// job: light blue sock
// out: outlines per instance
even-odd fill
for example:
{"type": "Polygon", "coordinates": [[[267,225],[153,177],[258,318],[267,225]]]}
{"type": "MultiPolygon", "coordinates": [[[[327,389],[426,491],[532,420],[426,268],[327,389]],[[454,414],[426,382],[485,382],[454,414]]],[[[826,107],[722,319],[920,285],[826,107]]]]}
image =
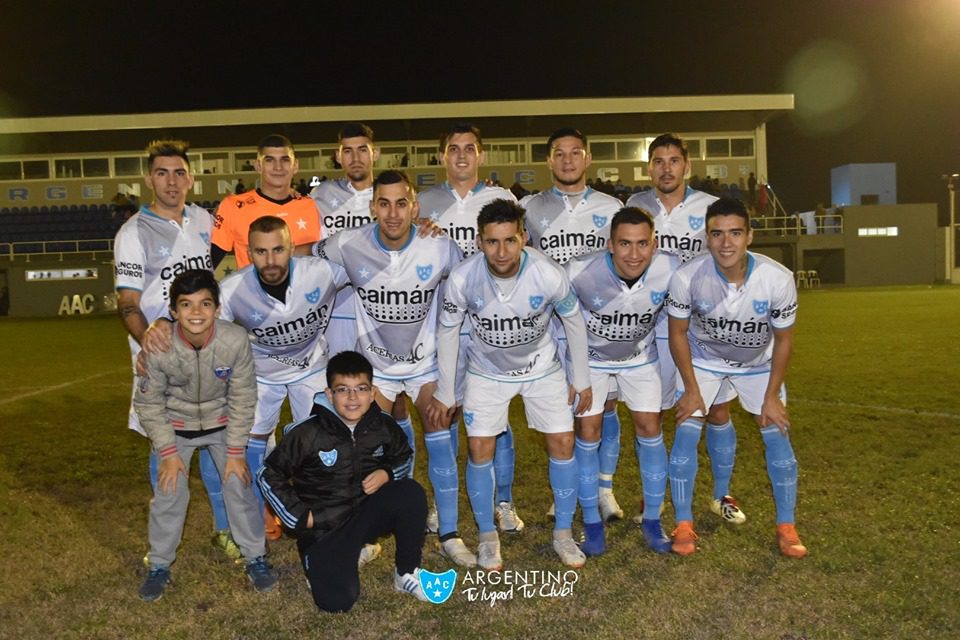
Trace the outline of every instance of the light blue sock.
{"type": "Polygon", "coordinates": [[[675,510],[676,521],[693,520],[692,511],[692,497],[698,464],[698,445],[702,429],[702,425],[695,420],[688,419],[677,427],[674,441],[669,460],[669,473],[671,484],[672,500],[675,510]]]}
{"type": "Polygon", "coordinates": [[[555,530],[571,529],[577,502],[577,495],[578,475],[576,458],[572,456],[569,460],[559,460],[552,457],[549,458],[549,477],[554,496],[555,512],[555,530]]]}
{"type": "Polygon", "coordinates": [[[584,524],[601,522],[598,506],[598,481],[599,457],[598,450],[602,447],[600,442],[589,442],[576,438],[575,454],[578,470],[579,481],[578,486],[578,498],[581,509],[584,524]]]}
{"type": "MultiPolygon", "coordinates": [[[[248,438],[246,450],[245,454],[245,458],[251,474],[254,478],[262,467],[266,455],[267,441],[254,438],[248,438]]],[[[252,482],[253,492],[257,499],[260,511],[262,512],[264,508],[263,498],[258,484],[255,480],[252,482]]]]}
{"type": "Polygon", "coordinates": [[[215,530],[220,531],[230,528],[223,496],[221,478],[209,451],[205,447],[200,449],[199,458],[200,475],[205,486],[213,515],[215,530]]]}
{"type": "Polygon", "coordinates": [[[459,419],[451,424],[449,428],[451,439],[451,445],[455,459],[459,458],[459,419]]]}
{"type": "Polygon", "coordinates": [[[414,476],[415,463],[416,457],[416,438],[411,419],[410,416],[402,419],[397,420],[397,423],[403,431],[407,438],[412,452],[410,460],[410,467],[408,477],[412,479],[414,476]]]}
{"type": "Polygon", "coordinates": [[[616,471],[621,449],[621,426],[617,409],[603,413],[602,426],[602,432],[599,451],[599,486],[603,488],[612,489],[613,476],[616,471]]]}
{"type": "Polygon", "coordinates": [[[667,454],[662,433],[653,437],[644,437],[636,436],[635,441],[635,448],[640,468],[642,491],[644,501],[643,520],[660,520],[660,508],[664,500],[667,480],[667,454]]]}
{"type": "Polygon", "coordinates": [[[466,480],[467,492],[478,528],[479,533],[496,532],[494,521],[494,504],[493,500],[495,480],[494,466],[492,460],[478,465],[468,460],[466,471],[466,480]]]}
{"type": "Polygon", "coordinates": [[[771,483],[776,509],[777,524],[794,523],[797,494],[797,462],[789,438],[781,433],[777,426],[773,425],[760,430],[765,446],[765,456],[768,475],[771,483]]]}
{"type": "Polygon", "coordinates": [[[730,494],[730,483],[734,466],[737,442],[735,428],[729,419],[724,425],[707,424],[706,441],[706,449],[710,458],[714,485],[713,490],[713,497],[718,500],[730,494]]]}
{"type": "Polygon", "coordinates": [[[440,536],[457,531],[458,527],[458,498],[459,492],[457,464],[451,444],[451,435],[449,429],[437,432],[428,433],[424,435],[427,454],[428,476],[432,485],[439,518],[438,532],[440,536]]]}
{"type": "Polygon", "coordinates": [[[515,458],[515,450],[512,429],[508,423],[505,431],[496,437],[496,447],[494,457],[494,464],[496,479],[496,494],[497,502],[512,502],[512,486],[514,478],[515,458]]]}

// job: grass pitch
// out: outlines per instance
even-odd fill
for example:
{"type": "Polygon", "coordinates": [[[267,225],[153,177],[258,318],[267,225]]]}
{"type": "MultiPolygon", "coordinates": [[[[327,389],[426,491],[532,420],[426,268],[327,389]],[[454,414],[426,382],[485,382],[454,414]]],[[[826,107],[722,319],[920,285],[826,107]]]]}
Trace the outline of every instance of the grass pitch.
{"type": "MultiPolygon", "coordinates": [[[[607,555],[587,561],[570,593],[527,597],[516,588],[510,600],[472,601],[462,592],[464,571],[453,597],[441,606],[422,603],[392,591],[392,543],[384,543],[384,556],[362,571],[363,594],[352,613],[333,616],[315,611],[300,571],[293,539],[271,545],[271,559],[282,577],[277,594],[253,593],[241,569],[209,546],[211,515],[195,469],[191,482],[193,498],[171,588],[159,603],[142,604],[135,593],[142,579],[149,492],[146,441],[125,429],[130,388],[129,361],[123,330],[114,317],[0,321],[5,366],[0,373],[0,418],[4,445],[0,452],[0,625],[1,638],[293,638],[320,635],[339,638],[431,637],[644,638],[943,638],[960,636],[960,470],[960,373],[956,367],[960,286],[802,291],[794,361],[788,381],[794,445],[800,466],[798,528],[811,553],[805,561],[784,560],[775,548],[773,510],[759,436],[745,413],[734,413],[740,445],[732,489],[750,519],[738,529],[722,524],[705,507],[711,489],[707,458],[703,452],[695,508],[700,550],[688,559],[648,552],[636,528],[626,521],[609,526],[607,555]]],[[[514,500],[528,527],[520,536],[502,536],[507,569],[561,571],[550,545],[550,527],[543,515],[550,503],[542,441],[521,426],[515,430],[518,461],[514,500]]],[[[636,512],[640,478],[627,427],[615,489],[629,517],[636,512]]],[[[450,568],[428,536],[423,565],[436,572],[450,568]]],[[[469,545],[477,542],[467,499],[461,495],[461,529],[469,545]]],[[[418,478],[425,479],[423,455],[418,456],[418,478]]],[[[663,525],[672,527],[672,510],[668,508],[663,525]]],[[[499,584],[487,592],[505,593],[509,587],[499,584]]],[[[514,427],[524,423],[514,406],[514,427]]]]}

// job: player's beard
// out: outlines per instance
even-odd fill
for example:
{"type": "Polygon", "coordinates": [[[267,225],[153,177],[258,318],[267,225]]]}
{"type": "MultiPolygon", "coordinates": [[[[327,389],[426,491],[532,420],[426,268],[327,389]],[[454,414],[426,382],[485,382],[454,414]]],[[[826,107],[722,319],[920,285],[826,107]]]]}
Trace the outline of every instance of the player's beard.
{"type": "Polygon", "coordinates": [[[347,173],[347,177],[353,182],[363,182],[367,180],[370,174],[365,168],[349,169],[348,167],[347,173]]]}

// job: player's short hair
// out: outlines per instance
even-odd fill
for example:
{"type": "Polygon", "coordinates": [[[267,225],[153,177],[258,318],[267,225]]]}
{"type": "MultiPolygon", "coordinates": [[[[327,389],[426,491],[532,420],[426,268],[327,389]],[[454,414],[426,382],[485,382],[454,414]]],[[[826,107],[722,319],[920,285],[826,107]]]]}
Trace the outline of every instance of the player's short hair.
{"type": "Polygon", "coordinates": [[[410,179],[405,172],[391,169],[381,172],[376,178],[373,183],[373,193],[376,194],[380,186],[385,185],[403,183],[408,187],[412,199],[416,200],[416,191],[410,179]]]}
{"type": "Polygon", "coordinates": [[[484,227],[489,224],[496,223],[506,223],[517,222],[518,233],[523,233],[525,229],[525,210],[517,203],[513,201],[505,199],[496,199],[486,204],[480,209],[477,220],[477,228],[482,237],[484,227]]]}
{"type": "Polygon", "coordinates": [[[270,134],[261,139],[257,149],[258,155],[262,155],[264,149],[269,147],[282,148],[288,148],[294,154],[294,147],[291,141],[285,136],[281,134],[270,134]]]}
{"type": "Polygon", "coordinates": [[[251,238],[254,232],[267,233],[271,233],[278,230],[283,230],[285,239],[289,244],[291,240],[289,227],[283,219],[276,216],[266,215],[256,219],[250,224],[248,232],[248,239],[251,238]]]}
{"type": "Polygon", "coordinates": [[[151,169],[154,161],[158,157],[178,157],[184,160],[189,169],[190,163],[188,153],[190,146],[189,142],[183,140],[171,139],[158,139],[150,142],[145,150],[148,157],[148,170],[151,169]]]}
{"type": "Polygon", "coordinates": [[[455,135],[460,134],[472,133],[476,137],[478,150],[483,151],[483,144],[480,131],[474,124],[467,122],[459,122],[454,124],[445,132],[439,137],[439,152],[444,153],[450,138],[455,135]]]}
{"type": "Polygon", "coordinates": [[[567,127],[555,130],[548,139],[547,143],[548,155],[551,153],[555,141],[561,138],[568,137],[574,137],[580,140],[586,151],[588,144],[587,137],[579,130],[575,128],[567,127]]]}
{"type": "Polygon", "coordinates": [[[216,305],[219,306],[220,290],[213,272],[205,269],[191,269],[183,272],[174,279],[169,289],[169,306],[171,310],[175,310],[178,297],[193,294],[205,289],[209,291],[216,305]]]}
{"type": "Polygon", "coordinates": [[[374,132],[370,127],[362,123],[347,123],[342,126],[338,134],[338,142],[342,143],[344,139],[359,137],[367,137],[372,143],[374,140],[374,132]]]}
{"type": "Polygon", "coordinates": [[[675,146],[680,149],[684,160],[688,160],[688,150],[685,141],[671,133],[663,133],[655,138],[648,147],[648,158],[652,159],[655,149],[662,147],[675,146]]]}
{"type": "Polygon", "coordinates": [[[326,378],[328,387],[333,387],[334,379],[337,375],[348,376],[359,376],[366,375],[371,384],[373,380],[373,368],[369,360],[359,353],[355,351],[347,350],[338,353],[329,359],[326,370],[326,378]]]}
{"type": "Polygon", "coordinates": [[[705,226],[709,226],[710,220],[719,216],[734,215],[738,216],[744,219],[747,228],[750,229],[750,216],[744,203],[738,199],[727,197],[722,197],[709,205],[706,210],[705,221],[705,226]]]}
{"type": "Polygon", "coordinates": [[[655,229],[655,224],[652,215],[644,209],[637,207],[623,207],[615,213],[611,221],[610,236],[612,238],[617,228],[622,224],[645,224],[649,226],[652,233],[655,229]]]}

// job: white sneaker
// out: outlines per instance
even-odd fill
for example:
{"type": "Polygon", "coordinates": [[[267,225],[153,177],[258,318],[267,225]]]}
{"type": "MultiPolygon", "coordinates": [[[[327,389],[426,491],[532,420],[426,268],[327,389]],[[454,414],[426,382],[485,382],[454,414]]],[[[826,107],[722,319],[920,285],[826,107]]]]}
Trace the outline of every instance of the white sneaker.
{"type": "Polygon", "coordinates": [[[500,540],[492,540],[488,541],[480,542],[478,548],[478,563],[480,567],[488,571],[498,571],[502,570],[502,559],[500,551],[500,540]]]}
{"type": "Polygon", "coordinates": [[[401,575],[395,573],[394,587],[396,591],[407,593],[426,603],[428,600],[421,587],[419,577],[420,569],[416,568],[413,572],[401,575]]]}
{"type": "Polygon", "coordinates": [[[712,499],[710,505],[710,510],[715,514],[719,516],[726,522],[734,524],[742,524],[747,520],[746,516],[738,506],[734,498],[728,495],[720,499],[712,499]]]}
{"type": "Polygon", "coordinates": [[[524,522],[518,515],[512,503],[503,501],[498,503],[495,514],[500,532],[520,533],[524,527],[524,522]]]}
{"type": "Polygon", "coordinates": [[[432,504],[427,516],[425,529],[427,534],[438,534],[439,522],[438,512],[435,504],[432,504]]]}
{"type": "Polygon", "coordinates": [[[458,565],[466,567],[473,567],[477,565],[477,556],[470,551],[461,538],[450,538],[440,544],[439,550],[442,555],[448,558],[458,565]]]}
{"type": "Polygon", "coordinates": [[[382,551],[382,547],[378,542],[373,544],[366,544],[361,548],[358,560],[358,569],[360,569],[380,556],[382,551]]]}
{"type": "Polygon", "coordinates": [[[553,543],[553,547],[563,563],[568,566],[574,568],[579,568],[583,567],[586,561],[586,557],[572,537],[563,539],[554,539],[553,543]]]}
{"type": "Polygon", "coordinates": [[[604,522],[610,522],[616,520],[623,520],[624,513],[611,490],[601,490],[598,497],[600,514],[604,522]]]}

